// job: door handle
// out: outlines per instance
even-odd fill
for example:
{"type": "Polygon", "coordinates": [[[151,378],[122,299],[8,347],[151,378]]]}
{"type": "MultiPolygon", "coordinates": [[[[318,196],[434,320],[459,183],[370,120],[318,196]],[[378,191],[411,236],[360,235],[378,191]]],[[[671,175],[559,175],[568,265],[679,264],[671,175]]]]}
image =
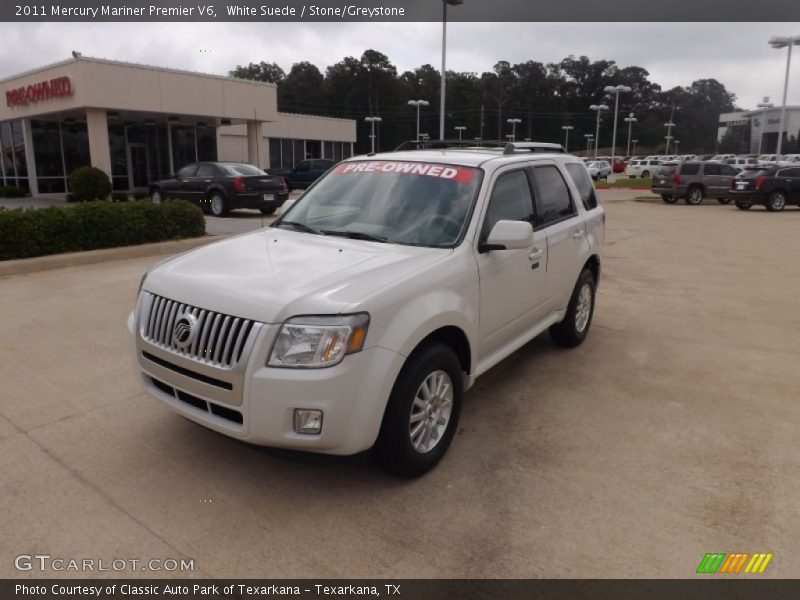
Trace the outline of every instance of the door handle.
{"type": "Polygon", "coordinates": [[[584,231],[582,230],[577,230],[572,234],[573,239],[579,239],[583,237],[584,235],[584,231]]]}
{"type": "Polygon", "coordinates": [[[530,254],[529,253],[529,258],[531,261],[539,259],[543,254],[543,250],[539,248],[534,247],[530,254]]]}
{"type": "Polygon", "coordinates": [[[209,179],[204,180],[205,183],[209,183],[213,180],[209,179]]]}

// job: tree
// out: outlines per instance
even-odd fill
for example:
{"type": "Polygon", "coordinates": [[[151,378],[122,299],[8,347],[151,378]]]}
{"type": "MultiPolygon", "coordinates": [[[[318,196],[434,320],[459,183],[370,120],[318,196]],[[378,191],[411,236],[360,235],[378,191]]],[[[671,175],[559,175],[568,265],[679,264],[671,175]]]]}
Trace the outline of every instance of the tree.
{"type": "Polygon", "coordinates": [[[268,63],[262,61],[259,63],[250,63],[246,66],[237,65],[235,69],[229,72],[229,76],[239,78],[277,84],[281,82],[285,77],[285,73],[281,67],[274,62],[268,63]]]}
{"type": "Polygon", "coordinates": [[[718,151],[723,154],[738,154],[743,151],[744,139],[741,129],[737,128],[729,128],[720,141],[718,151]]]}
{"type": "Polygon", "coordinates": [[[289,73],[281,82],[278,89],[278,102],[279,110],[290,112],[307,112],[319,114],[326,113],[325,96],[323,88],[324,78],[322,74],[316,66],[309,62],[304,61],[293,65],[289,73]]]}

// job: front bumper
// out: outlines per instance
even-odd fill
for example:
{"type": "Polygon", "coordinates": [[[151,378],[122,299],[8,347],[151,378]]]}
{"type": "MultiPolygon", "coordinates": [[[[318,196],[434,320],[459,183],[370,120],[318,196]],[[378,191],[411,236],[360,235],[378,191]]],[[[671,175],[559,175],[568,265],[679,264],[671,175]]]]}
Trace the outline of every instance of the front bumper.
{"type": "Polygon", "coordinates": [[[372,347],[348,356],[336,366],[322,369],[284,369],[265,366],[272,343],[279,329],[278,325],[262,324],[253,335],[252,350],[239,369],[218,369],[189,359],[144,340],[134,312],[129,316],[128,326],[133,342],[133,360],[148,392],[185,417],[218,432],[243,441],[260,445],[342,455],[354,454],[370,448],[377,438],[386,405],[395,380],[405,360],[401,354],[379,347],[372,347]],[[295,408],[322,410],[324,414],[321,434],[313,435],[294,433],[293,416],[295,408]],[[231,384],[232,389],[222,389],[221,384],[231,384]]]}

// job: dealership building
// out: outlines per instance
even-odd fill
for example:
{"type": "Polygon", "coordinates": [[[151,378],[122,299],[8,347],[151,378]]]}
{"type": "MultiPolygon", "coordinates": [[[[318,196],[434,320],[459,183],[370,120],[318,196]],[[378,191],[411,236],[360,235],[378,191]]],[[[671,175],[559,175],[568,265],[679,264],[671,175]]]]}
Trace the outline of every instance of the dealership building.
{"type": "Polygon", "coordinates": [[[784,148],[787,140],[800,139],[800,106],[787,106],[785,116],[788,127],[781,127],[781,106],[777,107],[747,111],[741,111],[721,114],[719,118],[718,131],[718,143],[730,131],[738,132],[742,148],[738,151],[744,154],[771,154],[776,152],[779,131],[783,130],[784,138],[784,148]]]}
{"type": "Polygon", "coordinates": [[[337,161],[352,155],[356,134],[356,121],[278,112],[276,85],[207,74],[79,56],[0,80],[0,184],[20,186],[35,196],[67,193],[67,175],[80,166],[93,165],[110,175],[115,191],[146,191],[149,183],[169,176],[182,166],[193,161],[241,161],[268,169],[292,168],[307,159],[326,158],[337,161]]]}

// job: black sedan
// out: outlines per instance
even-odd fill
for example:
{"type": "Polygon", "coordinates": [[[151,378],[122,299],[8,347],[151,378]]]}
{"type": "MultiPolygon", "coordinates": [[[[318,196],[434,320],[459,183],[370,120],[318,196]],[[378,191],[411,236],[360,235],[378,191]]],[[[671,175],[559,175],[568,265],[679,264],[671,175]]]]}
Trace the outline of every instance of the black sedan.
{"type": "Polygon", "coordinates": [[[245,208],[256,208],[266,215],[274,213],[288,198],[288,191],[284,179],[279,176],[271,176],[255,166],[241,163],[215,162],[201,162],[187,165],[180,169],[173,178],[157,181],[151,185],[150,191],[153,202],[160,203],[166,198],[188,200],[217,216],[222,216],[232,209],[245,208]]]}
{"type": "Polygon", "coordinates": [[[748,210],[755,204],[763,205],[770,211],[782,211],[787,204],[800,205],[800,167],[767,167],[767,168],[747,170],[734,179],[731,185],[730,195],[739,209],[748,210]]]}

